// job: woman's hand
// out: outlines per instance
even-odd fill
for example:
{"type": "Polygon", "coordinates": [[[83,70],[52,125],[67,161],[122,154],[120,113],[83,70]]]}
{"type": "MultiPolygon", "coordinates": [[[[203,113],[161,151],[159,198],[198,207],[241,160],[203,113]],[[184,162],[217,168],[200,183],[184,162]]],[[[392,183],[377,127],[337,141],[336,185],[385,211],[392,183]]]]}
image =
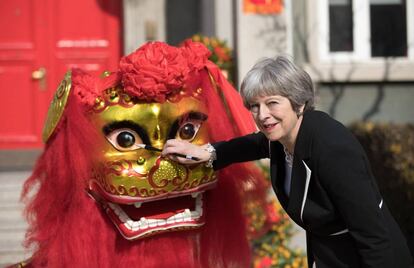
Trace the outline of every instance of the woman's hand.
{"type": "Polygon", "coordinates": [[[198,146],[186,141],[174,139],[169,139],[166,143],[161,154],[165,157],[177,162],[184,164],[193,164],[207,162],[210,158],[211,154],[206,149],[206,145],[198,146]],[[195,157],[199,160],[194,160],[195,157]],[[177,156],[178,154],[183,156],[177,156]],[[189,158],[193,157],[193,159],[189,158]]]}

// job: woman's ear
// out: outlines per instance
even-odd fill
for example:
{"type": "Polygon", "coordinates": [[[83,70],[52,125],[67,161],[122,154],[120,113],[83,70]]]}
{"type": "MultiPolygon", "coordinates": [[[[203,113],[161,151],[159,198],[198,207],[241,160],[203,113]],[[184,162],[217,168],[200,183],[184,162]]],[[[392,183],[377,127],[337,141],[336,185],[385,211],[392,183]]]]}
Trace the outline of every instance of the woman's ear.
{"type": "Polygon", "coordinates": [[[305,104],[299,107],[298,111],[297,112],[297,116],[298,118],[303,115],[305,108],[307,104],[307,102],[305,102],[305,104]]]}

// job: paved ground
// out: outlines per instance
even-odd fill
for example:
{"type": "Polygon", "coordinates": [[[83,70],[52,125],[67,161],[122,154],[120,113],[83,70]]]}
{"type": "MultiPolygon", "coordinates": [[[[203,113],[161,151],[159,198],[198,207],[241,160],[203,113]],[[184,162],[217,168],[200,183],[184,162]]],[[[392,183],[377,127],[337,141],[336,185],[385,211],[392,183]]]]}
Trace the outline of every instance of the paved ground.
{"type": "Polygon", "coordinates": [[[19,200],[21,189],[23,182],[29,175],[31,171],[6,171],[4,172],[0,172],[0,267],[4,267],[6,264],[15,263],[31,256],[30,252],[26,252],[21,244],[23,240],[25,231],[27,227],[27,223],[23,219],[22,213],[23,207],[19,200]]]}
{"type": "MultiPolygon", "coordinates": [[[[15,263],[30,257],[30,251],[25,251],[21,243],[22,243],[27,225],[22,216],[23,206],[19,200],[22,185],[24,181],[30,174],[30,170],[16,171],[10,171],[0,171],[0,268],[6,266],[6,264],[15,263]]],[[[296,234],[291,241],[291,247],[298,247],[305,250],[305,236],[303,231],[302,231],[296,226],[296,234]]]]}

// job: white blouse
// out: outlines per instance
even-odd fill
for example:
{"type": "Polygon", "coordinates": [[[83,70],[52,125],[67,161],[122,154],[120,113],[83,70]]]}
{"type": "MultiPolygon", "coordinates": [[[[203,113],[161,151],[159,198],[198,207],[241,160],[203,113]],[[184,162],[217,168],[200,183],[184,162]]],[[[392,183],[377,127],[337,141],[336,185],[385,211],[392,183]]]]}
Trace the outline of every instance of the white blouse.
{"type": "Polygon", "coordinates": [[[284,188],[285,192],[287,195],[288,197],[290,194],[291,180],[292,172],[293,160],[293,156],[288,152],[286,148],[284,148],[285,156],[285,175],[284,188]]]}

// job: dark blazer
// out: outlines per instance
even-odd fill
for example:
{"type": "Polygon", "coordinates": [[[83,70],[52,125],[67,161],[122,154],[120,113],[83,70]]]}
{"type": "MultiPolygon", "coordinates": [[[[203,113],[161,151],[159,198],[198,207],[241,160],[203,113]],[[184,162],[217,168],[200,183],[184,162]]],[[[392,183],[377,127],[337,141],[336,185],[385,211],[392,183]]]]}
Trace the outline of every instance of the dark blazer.
{"type": "Polygon", "coordinates": [[[277,141],[269,142],[263,133],[255,133],[228,141],[213,144],[217,153],[217,159],[214,163],[214,168],[219,169],[236,162],[241,162],[270,157],[271,175],[272,186],[281,204],[293,221],[306,230],[309,268],[315,262],[317,268],[362,267],[374,267],[401,268],[410,267],[412,260],[405,239],[383,200],[371,171],[369,161],[361,146],[348,130],[341,124],[320,111],[308,111],[304,115],[299,131],[295,147],[291,181],[291,188],[289,196],[284,192],[285,168],[283,145],[277,141]]]}

